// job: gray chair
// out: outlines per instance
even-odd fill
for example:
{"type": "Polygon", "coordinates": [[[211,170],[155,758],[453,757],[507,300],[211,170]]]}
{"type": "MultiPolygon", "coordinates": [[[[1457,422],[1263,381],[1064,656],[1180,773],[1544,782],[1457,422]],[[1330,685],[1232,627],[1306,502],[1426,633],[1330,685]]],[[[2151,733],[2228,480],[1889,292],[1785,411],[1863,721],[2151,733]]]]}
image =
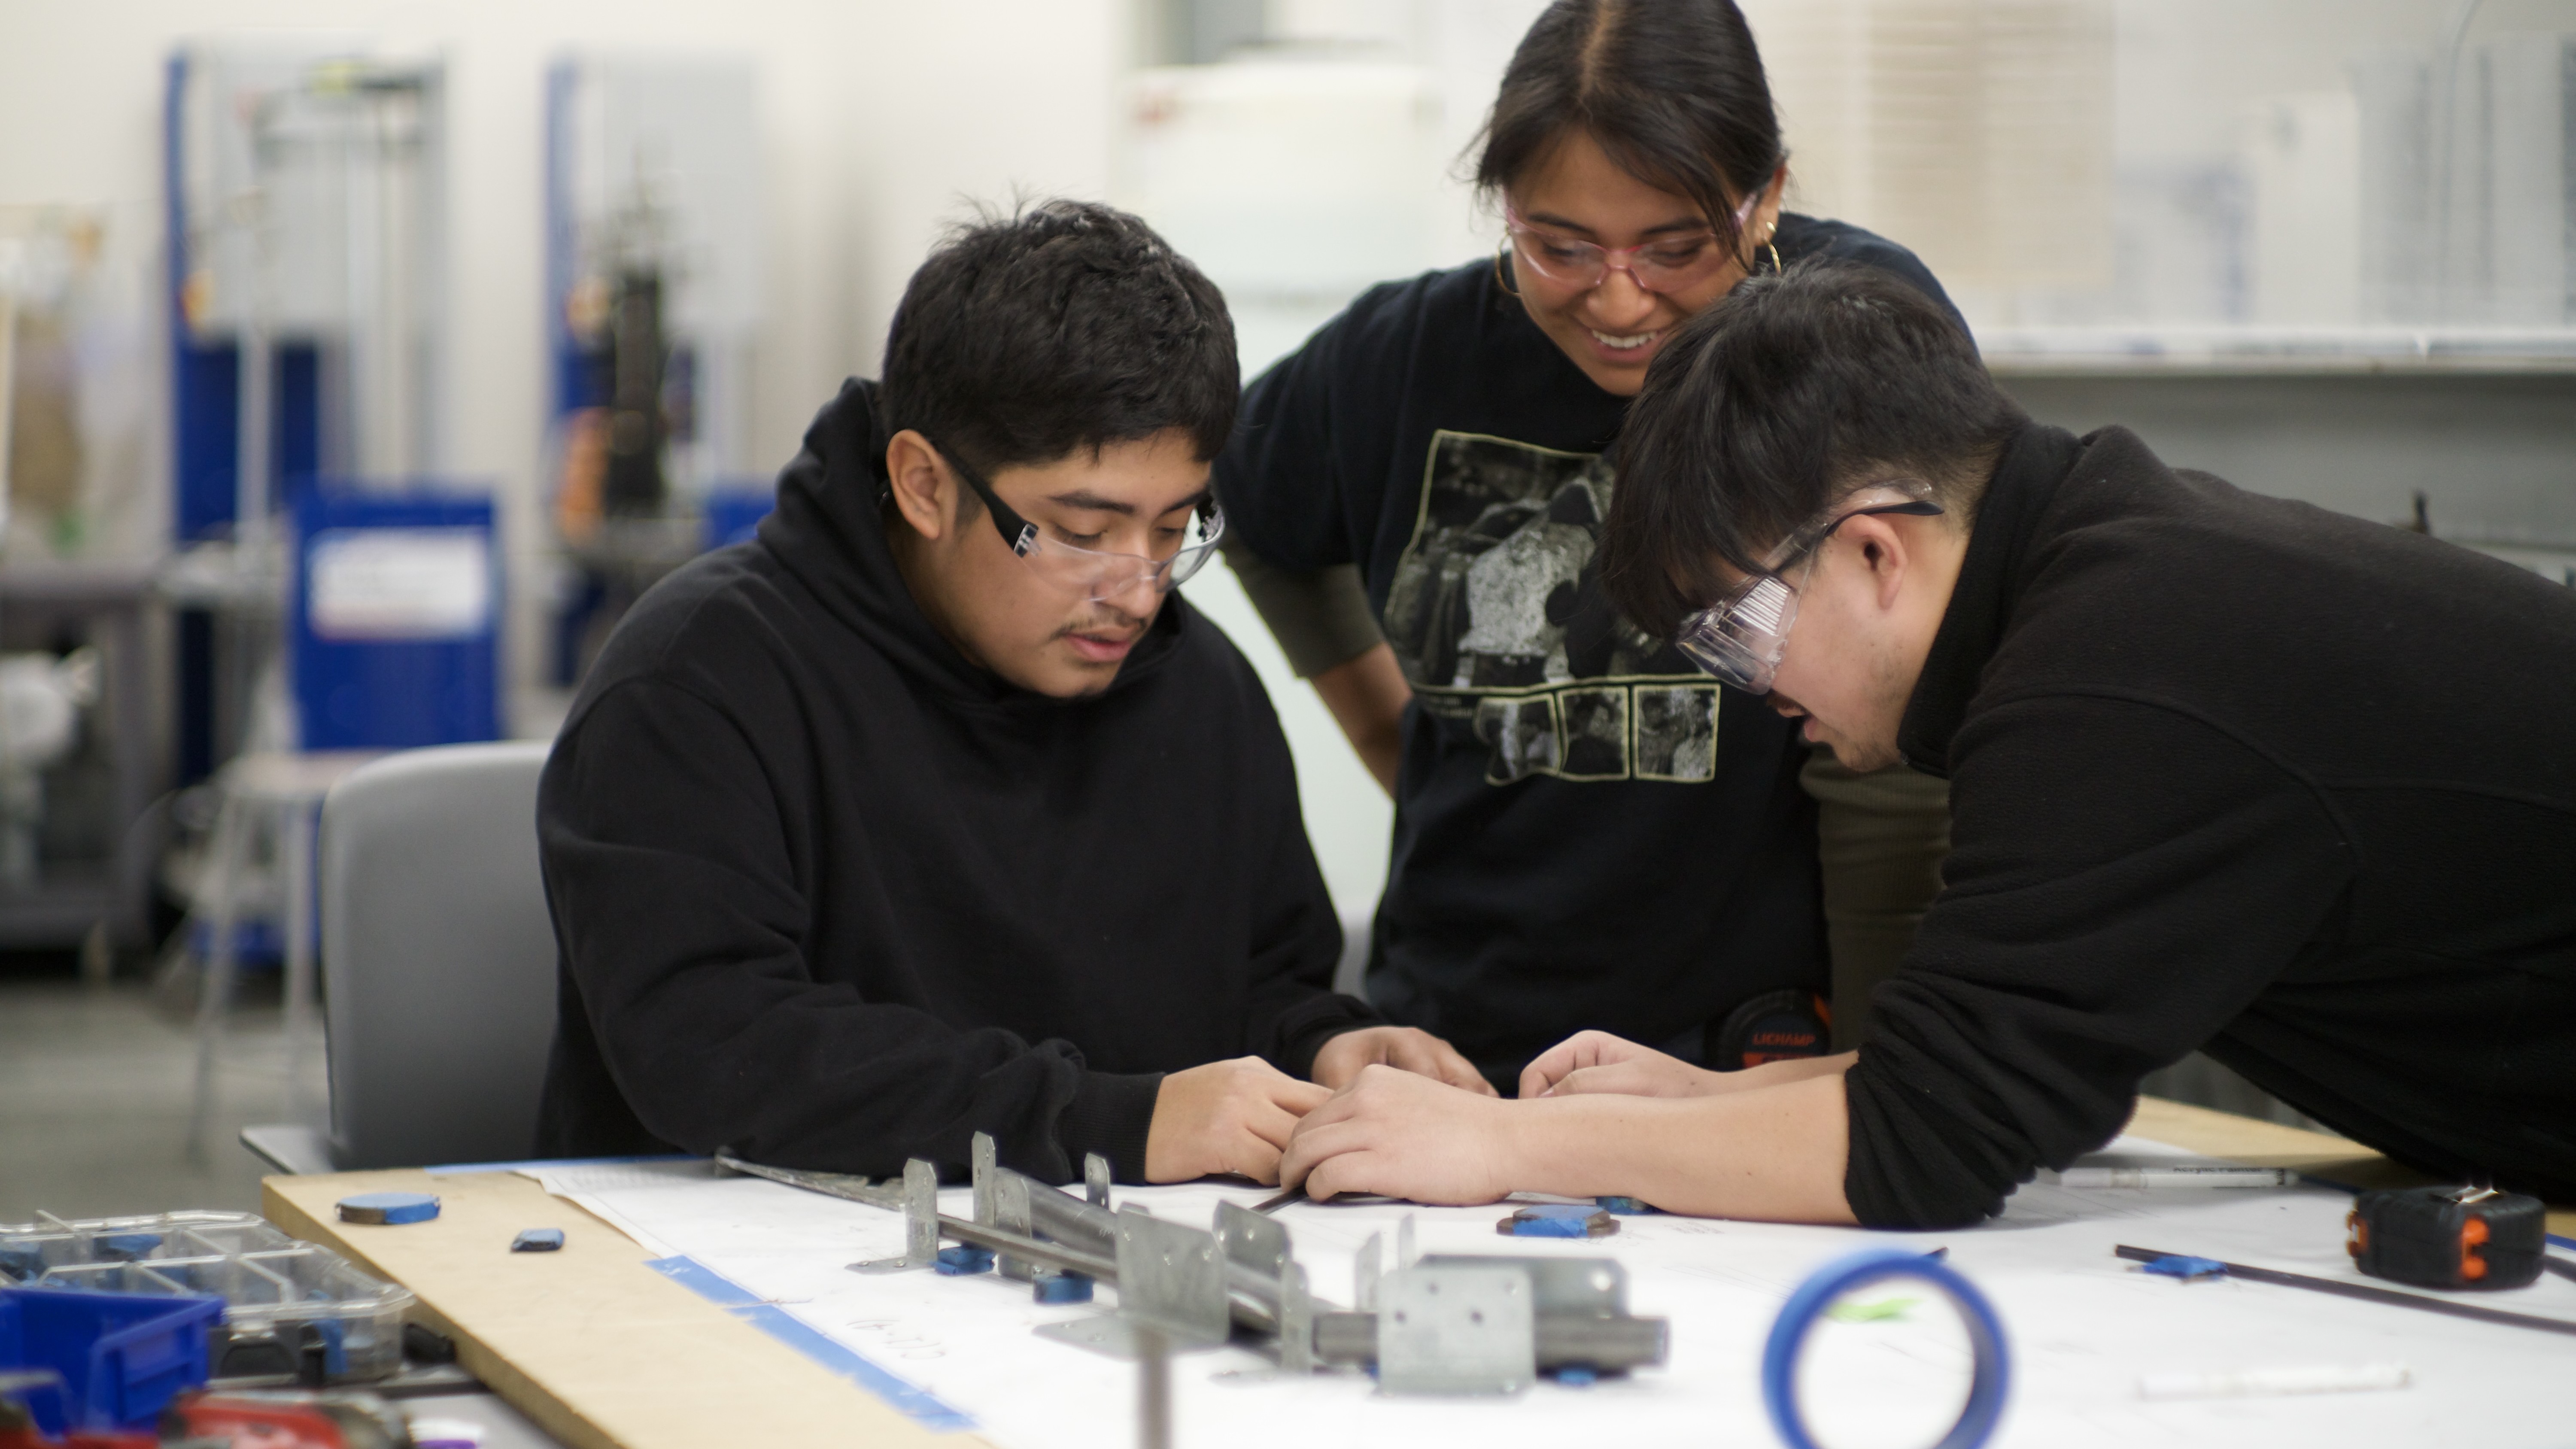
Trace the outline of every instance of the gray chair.
{"type": "Polygon", "coordinates": [[[555,1017],[555,943],[541,883],[534,823],[538,780],[550,745],[534,742],[434,747],[391,755],[361,767],[331,789],[323,805],[320,839],[321,936],[332,1128],[327,1134],[296,1124],[246,1128],[243,1145],[285,1172],[317,1172],[519,1159],[528,1156],[555,1017]]]}

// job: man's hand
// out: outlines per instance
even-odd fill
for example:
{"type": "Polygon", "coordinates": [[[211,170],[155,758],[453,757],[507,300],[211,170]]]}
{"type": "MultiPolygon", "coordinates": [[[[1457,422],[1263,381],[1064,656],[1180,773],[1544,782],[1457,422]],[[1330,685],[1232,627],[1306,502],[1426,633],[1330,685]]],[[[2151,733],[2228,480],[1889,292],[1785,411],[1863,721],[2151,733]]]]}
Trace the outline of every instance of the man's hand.
{"type": "Polygon", "coordinates": [[[1281,1154],[1300,1118],[1329,1098],[1327,1088],[1293,1079],[1257,1057],[1243,1057],[1167,1074],[1161,1081],[1149,1130],[1144,1174],[1151,1183],[1181,1182],[1219,1173],[1234,1173],[1267,1184],[1276,1184],[1281,1154]]]}
{"type": "Polygon", "coordinates": [[[1601,1031],[1584,1031],[1550,1049],[1525,1067],[1518,1090],[1522,1099],[1604,1093],[1664,1097],[1708,1096],[1730,1088],[1719,1080],[1725,1075],[1691,1066],[1678,1059],[1601,1031]]]}
{"type": "Polygon", "coordinates": [[[1303,1183],[1310,1196],[1321,1200],[1343,1192],[1378,1193],[1430,1204],[1476,1204],[1494,1201],[1514,1189],[1512,1106],[1490,1095],[1480,1096],[1419,1075],[1379,1064],[1364,1067],[1351,1085],[1308,1114],[1298,1126],[1280,1165],[1283,1183],[1303,1183]]]}
{"type": "Polygon", "coordinates": [[[1346,1032],[1329,1039],[1316,1053],[1310,1075],[1315,1082],[1336,1091],[1351,1084],[1367,1066],[1381,1064],[1437,1080],[1460,1089],[1490,1097],[1499,1095],[1477,1069],[1445,1040],[1415,1028],[1380,1026],[1346,1032]]]}

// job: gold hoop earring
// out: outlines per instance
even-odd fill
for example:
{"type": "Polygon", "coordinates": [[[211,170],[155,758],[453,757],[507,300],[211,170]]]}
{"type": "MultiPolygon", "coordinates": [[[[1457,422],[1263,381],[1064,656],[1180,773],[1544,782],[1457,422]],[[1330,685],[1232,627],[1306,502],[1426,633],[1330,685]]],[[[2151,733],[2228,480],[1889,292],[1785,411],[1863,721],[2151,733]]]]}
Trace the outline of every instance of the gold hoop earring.
{"type": "Polygon", "coordinates": [[[1522,294],[1513,286],[1505,268],[1505,257],[1509,250],[1510,244],[1507,240],[1498,246],[1493,265],[1498,287],[1508,296],[1518,299],[1522,294]]]}
{"type": "Polygon", "coordinates": [[[1773,263],[1775,275],[1785,273],[1785,268],[1775,243],[1766,241],[1765,246],[1773,263]]]}

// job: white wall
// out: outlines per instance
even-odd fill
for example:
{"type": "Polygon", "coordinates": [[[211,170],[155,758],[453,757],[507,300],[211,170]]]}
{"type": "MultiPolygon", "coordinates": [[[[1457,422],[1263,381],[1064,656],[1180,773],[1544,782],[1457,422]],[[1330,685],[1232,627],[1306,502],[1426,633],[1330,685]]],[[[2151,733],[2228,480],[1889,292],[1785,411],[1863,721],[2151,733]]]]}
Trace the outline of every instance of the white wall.
{"type": "MultiPolygon", "coordinates": [[[[502,493],[517,599],[530,599],[546,544],[538,473],[546,405],[542,284],[542,77],[549,62],[573,45],[724,50],[753,56],[761,70],[770,249],[753,421],[753,454],[770,468],[790,457],[810,415],[846,375],[873,371],[900,286],[960,197],[1005,198],[1015,189],[1105,194],[1114,83],[1129,61],[1127,0],[946,0],[930,6],[887,0],[340,0],[10,0],[0,7],[0,205],[82,203],[158,222],[162,61],[181,37],[249,30],[308,29],[368,35],[397,48],[443,52],[450,84],[451,453],[460,476],[492,480],[502,493]]],[[[524,681],[541,667],[539,610],[521,608],[514,625],[512,672],[524,681]]]]}
{"type": "MultiPolygon", "coordinates": [[[[548,570],[541,467],[547,403],[542,275],[542,81],[549,63],[569,47],[719,50],[752,56],[760,69],[769,250],[753,412],[753,454],[765,470],[790,457],[810,416],[846,375],[874,373],[895,300],[926,247],[967,198],[1007,201],[1015,191],[1106,197],[1136,17],[1130,0],[727,0],[0,0],[0,206],[83,203],[158,230],[162,62],[180,38],[248,30],[327,30],[446,55],[450,90],[451,370],[446,382],[456,472],[498,485],[513,564],[512,674],[524,683],[544,668],[544,610],[531,605],[548,570]]],[[[1191,591],[1245,647],[1277,698],[1298,756],[1312,835],[1345,918],[1366,917],[1385,869],[1387,806],[1308,689],[1296,682],[1229,577],[1218,570],[1191,591]]],[[[141,270],[159,248],[131,248],[141,270]]]]}

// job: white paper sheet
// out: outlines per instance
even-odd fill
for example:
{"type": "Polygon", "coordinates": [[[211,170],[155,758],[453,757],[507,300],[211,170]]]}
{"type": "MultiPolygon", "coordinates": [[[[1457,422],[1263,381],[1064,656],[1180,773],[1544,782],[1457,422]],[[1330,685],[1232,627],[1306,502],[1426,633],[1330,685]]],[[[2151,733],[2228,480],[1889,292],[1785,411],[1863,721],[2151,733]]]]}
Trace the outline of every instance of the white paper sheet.
{"type": "MultiPolygon", "coordinates": [[[[1498,1238],[1494,1224],[1510,1209],[1296,1204],[1278,1213],[1319,1296],[1347,1306],[1356,1249],[1413,1213],[1421,1252],[1617,1257],[1630,1273],[1632,1312],[1669,1318],[1672,1355],[1664,1367],[1578,1389],[1547,1383],[1509,1400],[1405,1399],[1381,1395],[1364,1375],[1276,1378],[1256,1355],[1229,1347],[1174,1364],[1176,1438],[1187,1444],[1246,1449],[1473,1444],[1479,1449],[1560,1449],[1584,1443],[1746,1445],[1776,1444],[1759,1395],[1761,1349],[1784,1298],[1817,1266],[1873,1243],[1936,1247],[1993,1300],[2009,1335],[2015,1378],[1998,1445],[2328,1446],[2473,1443],[2484,1449],[2576,1445],[2576,1340],[2248,1282],[2185,1283],[2140,1273],[2111,1252],[2121,1243],[2359,1281],[2343,1249],[2347,1196],[2326,1188],[2074,1190],[2034,1184],[2013,1197],[2003,1218],[1969,1231],[1916,1236],[1657,1216],[1624,1219],[1618,1235],[1594,1243],[1498,1238]],[[2141,1398],[2143,1374],[2396,1363],[2410,1370],[2405,1389],[2164,1403],[2141,1398]]],[[[1113,1307],[1113,1289],[1085,1308],[1037,1306],[1026,1286],[993,1276],[854,1275],[847,1263],[901,1254],[900,1216],[750,1178],[675,1180],[541,1178],[661,1254],[720,1276],[753,1300],[866,1361],[853,1377],[899,1396],[926,1422],[972,1428],[1004,1449],[1123,1449],[1135,1441],[1133,1367],[1033,1335],[1035,1325],[1113,1307]]],[[[1801,1377],[1812,1426],[1837,1449],[1934,1442],[1965,1395],[1966,1339],[1938,1296],[1896,1282],[1859,1298],[1920,1300],[1893,1320],[1820,1325],[1801,1377]]],[[[1167,1219],[1206,1225],[1221,1199],[1249,1205],[1265,1192],[1198,1185],[1119,1192],[1167,1219]]],[[[2576,1320],[2576,1283],[2547,1276],[2529,1290],[2465,1296],[2489,1306],[2576,1320]]],[[[2124,1138],[2097,1162],[2185,1158],[2157,1144],[2124,1138]]],[[[944,1191],[943,1212],[967,1215],[967,1193],[944,1191]]]]}

